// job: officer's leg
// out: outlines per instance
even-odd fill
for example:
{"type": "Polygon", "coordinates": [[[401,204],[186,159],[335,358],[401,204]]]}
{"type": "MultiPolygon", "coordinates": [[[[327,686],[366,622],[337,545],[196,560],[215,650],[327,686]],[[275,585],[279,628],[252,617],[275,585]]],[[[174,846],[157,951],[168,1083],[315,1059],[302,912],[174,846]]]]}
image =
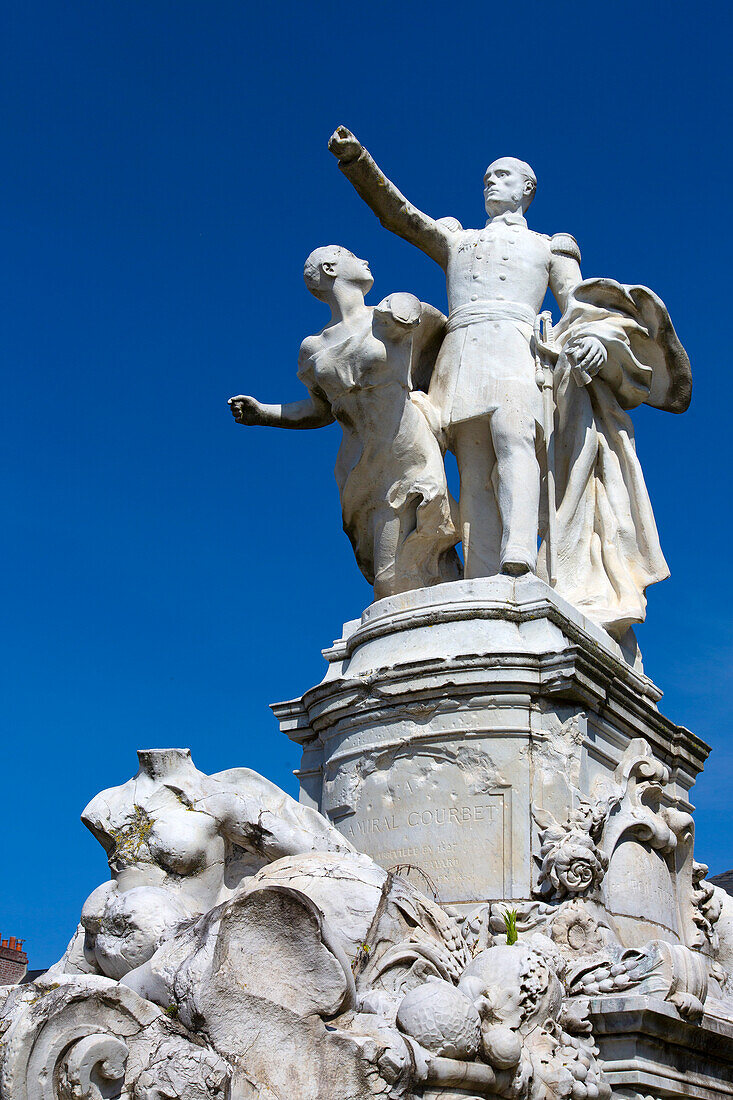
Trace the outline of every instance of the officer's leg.
{"type": "Polygon", "coordinates": [[[520,411],[510,402],[493,412],[490,423],[496,463],[498,505],[502,523],[502,536],[500,556],[501,571],[514,575],[536,570],[540,495],[540,469],[536,453],[536,426],[534,416],[528,411],[520,411]]]}
{"type": "Polygon", "coordinates": [[[492,476],[495,460],[488,417],[457,424],[451,429],[451,448],[456,457],[460,478],[459,515],[464,561],[464,575],[466,579],[496,575],[499,571],[501,536],[501,522],[492,483],[492,476]]]}

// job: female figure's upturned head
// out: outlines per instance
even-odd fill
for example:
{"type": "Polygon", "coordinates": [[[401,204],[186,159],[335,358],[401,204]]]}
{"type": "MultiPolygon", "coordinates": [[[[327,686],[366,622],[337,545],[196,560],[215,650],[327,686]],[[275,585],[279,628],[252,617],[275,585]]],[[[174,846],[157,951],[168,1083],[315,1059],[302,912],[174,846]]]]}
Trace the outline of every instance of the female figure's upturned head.
{"type": "Polygon", "coordinates": [[[317,248],[307,258],[304,268],[304,280],[310,292],[321,301],[328,302],[331,297],[333,287],[337,279],[361,288],[363,295],[370,291],[374,281],[367,261],[356,257],[353,253],[341,246],[331,245],[317,248]]]}

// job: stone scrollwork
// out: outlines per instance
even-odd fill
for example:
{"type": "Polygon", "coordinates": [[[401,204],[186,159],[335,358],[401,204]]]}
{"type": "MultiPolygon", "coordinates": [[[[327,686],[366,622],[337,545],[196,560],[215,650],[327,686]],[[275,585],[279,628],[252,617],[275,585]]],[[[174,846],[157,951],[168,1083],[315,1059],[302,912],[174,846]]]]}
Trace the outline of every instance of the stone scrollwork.
{"type": "Polygon", "coordinates": [[[717,948],[719,938],[715,927],[720,918],[722,910],[722,904],[713,887],[705,878],[708,872],[707,865],[695,861],[692,865],[692,901],[693,909],[692,920],[699,930],[703,943],[710,945],[713,949],[717,948]]]}
{"type": "MultiPolygon", "coordinates": [[[[716,946],[715,925],[722,911],[712,886],[705,881],[706,865],[694,861],[694,823],[691,814],[677,806],[671,792],[671,774],[669,768],[653,756],[650,746],[640,738],[630,742],[614,775],[616,809],[604,827],[600,845],[613,868],[615,856],[628,841],[633,841],[643,850],[658,854],[666,867],[667,886],[674,910],[667,919],[682,943],[693,950],[714,950],[716,946]]],[[[612,910],[619,911],[618,885],[614,884],[605,900],[612,910]]],[[[597,787],[597,796],[608,798],[607,784],[600,782],[597,787]]]]}
{"type": "MultiPolygon", "coordinates": [[[[0,1097],[4,1100],[108,1100],[122,1095],[137,1100],[160,1100],[166,1093],[134,1092],[144,1071],[157,1060],[160,1050],[187,1052],[193,1064],[210,1055],[197,1038],[190,1037],[158,1007],[111,979],[90,975],[59,975],[56,981],[41,979],[30,985],[18,987],[6,1001],[0,1013],[0,1097]]],[[[213,1100],[217,1093],[189,1091],[190,1100],[213,1100]]]]}
{"type": "MultiPolygon", "coordinates": [[[[624,944],[604,903],[605,876],[620,836],[654,846],[687,885],[689,926],[697,936],[711,936],[721,904],[704,880],[705,866],[692,861],[690,815],[657,802],[666,772],[635,743],[616,774],[620,782],[591,801],[579,799],[562,824],[541,810],[534,813],[541,834],[539,898],[516,903],[512,920],[520,939],[506,942],[506,902],[486,902],[467,914],[443,907],[414,884],[345,845],[317,812],[305,812],[244,768],[215,781],[199,774],[181,750],[150,754],[143,781],[116,789],[106,803],[123,823],[146,797],[157,813],[148,841],[114,862],[112,883],[98,888],[85,905],[84,951],[75,939],[66,955],[45,977],[11,992],[0,1009],[0,1100],[272,1100],[333,1100],[332,1082],[351,1100],[444,1100],[457,1095],[525,1100],[611,1100],[589,1021],[592,999],[630,992],[670,1001],[687,1020],[700,1020],[707,991],[709,958],[693,945],[654,939],[641,949],[624,944]],[[165,845],[183,823],[198,854],[191,882],[161,874],[170,859],[165,845]],[[258,856],[222,878],[219,843],[203,843],[219,832],[249,838],[258,856]],[[191,788],[205,791],[199,811],[171,795],[171,760],[191,788]],[[89,973],[94,964],[112,973],[89,973]]],[[[95,821],[95,829],[104,843],[110,834],[95,821]]]]}
{"type": "Polygon", "coordinates": [[[722,907],[713,887],[704,880],[708,868],[693,859],[694,829],[692,815],[676,806],[670,792],[671,776],[669,768],[655,757],[647,741],[636,739],[630,742],[611,780],[598,779],[588,800],[575,791],[576,804],[561,824],[547,811],[534,806],[533,816],[539,831],[538,876],[535,895],[560,908],[552,922],[551,937],[567,950],[589,952],[616,938],[622,946],[640,948],[639,942],[626,943],[623,923],[611,921],[609,935],[592,929],[604,909],[622,916],[634,912],[635,899],[629,896],[628,879],[633,872],[643,886],[647,868],[666,907],[652,917],[661,931],[666,927],[689,949],[715,951],[717,943],[715,928],[722,907]],[[622,860],[619,870],[617,854],[622,860]]]}
{"type": "Polygon", "coordinates": [[[112,1035],[95,1034],[86,1036],[73,1045],[57,1069],[56,1084],[59,1100],[102,1100],[119,1094],[124,1082],[129,1050],[126,1043],[112,1035]]]}

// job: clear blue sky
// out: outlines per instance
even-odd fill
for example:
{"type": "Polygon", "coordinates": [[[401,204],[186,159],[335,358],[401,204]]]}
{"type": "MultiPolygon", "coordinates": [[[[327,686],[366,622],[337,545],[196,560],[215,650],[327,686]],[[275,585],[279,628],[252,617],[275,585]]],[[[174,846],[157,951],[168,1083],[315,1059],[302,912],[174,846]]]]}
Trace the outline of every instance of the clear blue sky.
{"type": "Polygon", "coordinates": [[[400,288],[444,306],[443,275],[425,256],[384,232],[338,172],[325,143],[337,123],[349,124],[413,201],[433,214],[481,225],[483,169],[498,154],[529,159],[540,180],[529,223],[541,232],[571,231],[581,244],[584,273],[648,284],[665,300],[693,363],[695,390],[691,410],[681,418],[643,408],[635,417],[638,444],[673,578],[650,591],[649,621],[639,632],[647,670],[665,692],[662,709],[715,747],[711,763],[695,789],[698,854],[716,873],[733,866],[729,821],[732,762],[726,689],[730,689],[730,286],[730,7],[649,3],[482,5],[475,3],[260,3],[176,0],[34,2],[6,4],[0,28],[4,170],[0,206],[2,249],[2,631],[0,635],[3,747],[0,932],[26,938],[32,965],[47,966],[61,954],[87,893],[108,875],[104,853],[78,819],[91,795],[134,774],[136,747],[188,744],[203,771],[247,763],[295,793],[296,747],[281,736],[266,704],[296,695],[322,676],[321,650],[370,599],[341,528],[333,468],[339,429],[292,433],[237,428],[225,400],[242,390],[276,401],[300,396],[295,370],[299,341],[326,319],[301,282],[304,257],[318,244],[341,243],[372,261],[375,299],[400,288]]]}

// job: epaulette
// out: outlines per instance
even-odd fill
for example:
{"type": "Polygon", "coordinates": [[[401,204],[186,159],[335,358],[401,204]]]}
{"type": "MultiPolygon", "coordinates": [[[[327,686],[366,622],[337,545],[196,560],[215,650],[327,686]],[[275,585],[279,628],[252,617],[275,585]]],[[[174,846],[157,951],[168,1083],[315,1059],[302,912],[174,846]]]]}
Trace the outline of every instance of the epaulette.
{"type": "Polygon", "coordinates": [[[461,224],[456,218],[450,217],[444,217],[436,220],[436,224],[437,224],[451,232],[455,232],[462,231],[463,228],[461,224]]]}
{"type": "Polygon", "coordinates": [[[553,254],[563,255],[571,257],[580,263],[581,255],[579,247],[576,240],[572,235],[564,233],[559,233],[552,236],[550,247],[553,254]]]}

